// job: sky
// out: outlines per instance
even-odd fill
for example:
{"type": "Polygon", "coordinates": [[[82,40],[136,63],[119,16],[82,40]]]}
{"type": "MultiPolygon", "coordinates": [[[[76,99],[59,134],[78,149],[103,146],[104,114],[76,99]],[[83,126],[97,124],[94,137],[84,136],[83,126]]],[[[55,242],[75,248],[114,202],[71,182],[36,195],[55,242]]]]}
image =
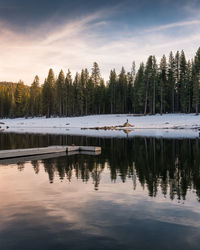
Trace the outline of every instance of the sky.
{"type": "Polygon", "coordinates": [[[200,45],[200,0],[97,0],[41,0],[0,0],[0,81],[12,81],[17,82],[22,79],[25,84],[30,85],[33,81],[35,75],[39,75],[41,84],[47,76],[49,68],[53,68],[56,76],[62,68],[66,72],[69,68],[74,76],[76,71],[80,72],[82,68],[87,68],[91,71],[92,66],[95,61],[99,64],[102,76],[108,81],[110,69],[115,68],[118,73],[123,65],[128,72],[131,68],[132,62],[135,61],[137,68],[141,62],[146,62],[149,55],[155,55],[158,62],[164,53],[168,57],[170,50],[174,52],[184,50],[188,59],[193,58],[200,45]]]}

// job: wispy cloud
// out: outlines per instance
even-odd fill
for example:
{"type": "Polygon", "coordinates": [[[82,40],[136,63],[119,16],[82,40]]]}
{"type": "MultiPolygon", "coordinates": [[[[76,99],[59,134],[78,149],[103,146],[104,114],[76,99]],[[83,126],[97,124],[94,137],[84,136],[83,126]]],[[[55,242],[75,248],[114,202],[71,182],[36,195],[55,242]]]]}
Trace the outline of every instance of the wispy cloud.
{"type": "Polygon", "coordinates": [[[193,20],[178,22],[172,23],[164,25],[154,27],[146,30],[147,32],[160,31],[168,29],[176,28],[179,27],[192,26],[200,24],[200,20],[198,19],[194,20],[193,20]]]}
{"type": "Polygon", "coordinates": [[[152,54],[156,55],[158,59],[165,53],[167,56],[171,50],[175,52],[177,50],[184,49],[188,58],[193,57],[200,43],[200,28],[198,25],[200,22],[198,18],[183,20],[179,22],[162,25],[146,29],[145,27],[137,32],[127,34],[124,30],[118,30],[111,33],[103,32],[106,26],[110,25],[106,19],[106,16],[112,14],[113,8],[109,11],[99,11],[92,14],[76,20],[68,21],[62,25],[56,26],[49,22],[41,25],[38,29],[30,30],[24,34],[15,31],[5,23],[0,22],[0,52],[1,56],[0,67],[0,80],[7,80],[16,81],[20,79],[24,80],[29,85],[37,73],[43,81],[47,74],[50,67],[54,69],[57,75],[61,68],[66,71],[69,67],[73,73],[80,71],[82,67],[91,68],[94,61],[98,61],[104,77],[108,79],[109,70],[114,67],[119,71],[122,65],[129,71],[132,61],[135,60],[138,66],[141,61],[146,61],[147,57],[152,54]],[[174,33],[170,32],[173,30],[177,31],[174,33]]]}

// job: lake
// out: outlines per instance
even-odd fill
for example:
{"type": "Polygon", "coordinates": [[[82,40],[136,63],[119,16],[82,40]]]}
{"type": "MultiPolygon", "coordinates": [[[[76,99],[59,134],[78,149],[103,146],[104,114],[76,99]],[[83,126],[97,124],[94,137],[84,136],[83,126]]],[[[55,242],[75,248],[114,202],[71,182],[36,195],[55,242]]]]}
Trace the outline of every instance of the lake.
{"type": "Polygon", "coordinates": [[[134,138],[103,138],[72,136],[0,133],[0,149],[9,149],[55,145],[93,145],[102,147],[102,153],[98,155],[51,155],[44,157],[35,157],[27,161],[0,163],[0,250],[55,249],[85,249],[89,250],[108,249],[171,249],[192,250],[199,249],[200,235],[200,139],[163,139],[142,137],[134,138]]]}

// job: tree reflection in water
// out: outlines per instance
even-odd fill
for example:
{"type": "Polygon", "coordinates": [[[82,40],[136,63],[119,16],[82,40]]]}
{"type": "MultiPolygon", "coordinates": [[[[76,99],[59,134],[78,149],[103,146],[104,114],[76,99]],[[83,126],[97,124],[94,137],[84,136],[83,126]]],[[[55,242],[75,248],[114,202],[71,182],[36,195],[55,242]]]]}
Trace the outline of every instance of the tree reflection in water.
{"type": "MultiPolygon", "coordinates": [[[[97,190],[101,184],[101,177],[103,170],[108,168],[110,172],[110,177],[113,182],[119,177],[123,183],[128,179],[132,179],[134,190],[138,179],[141,186],[148,188],[149,196],[155,197],[158,193],[158,190],[161,189],[164,196],[169,195],[171,199],[186,199],[187,191],[192,189],[195,190],[198,199],[200,202],[200,143],[198,139],[186,139],[182,140],[174,139],[138,138],[124,139],[114,138],[92,138],[73,136],[34,135],[28,134],[23,135],[15,134],[0,134],[0,149],[14,148],[39,147],[50,145],[69,145],[73,144],[80,145],[94,145],[103,147],[102,154],[98,156],[77,155],[61,157],[39,161],[35,160],[32,163],[35,173],[39,174],[40,168],[44,166],[45,170],[49,177],[49,180],[52,184],[56,175],[62,180],[66,180],[70,182],[73,177],[81,179],[85,182],[92,178],[95,190],[97,190]]],[[[23,169],[23,163],[19,163],[18,168],[21,172],[23,169]]]]}

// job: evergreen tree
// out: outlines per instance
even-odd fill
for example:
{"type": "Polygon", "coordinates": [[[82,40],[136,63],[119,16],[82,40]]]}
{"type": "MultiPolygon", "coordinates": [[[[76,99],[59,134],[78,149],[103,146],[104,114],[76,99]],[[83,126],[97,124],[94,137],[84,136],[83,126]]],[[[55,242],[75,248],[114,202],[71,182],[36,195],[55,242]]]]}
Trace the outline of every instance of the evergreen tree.
{"type": "Polygon", "coordinates": [[[153,104],[152,110],[152,114],[155,114],[156,110],[156,91],[157,86],[156,85],[158,84],[156,84],[158,80],[157,78],[157,74],[158,68],[155,56],[153,56],[152,59],[152,73],[153,89],[153,97],[152,104],[153,102],[152,106],[153,104]]]}
{"type": "Polygon", "coordinates": [[[191,113],[192,105],[192,65],[190,61],[190,59],[187,63],[186,81],[187,85],[186,84],[187,105],[187,112],[190,113],[191,113]]]}
{"type": "Polygon", "coordinates": [[[193,79],[194,83],[193,88],[193,104],[195,109],[195,113],[198,114],[199,112],[199,100],[200,92],[199,94],[200,88],[200,48],[199,48],[196,54],[194,62],[193,75],[193,79]]]}
{"type": "Polygon", "coordinates": [[[83,115],[83,87],[81,81],[80,75],[77,73],[76,73],[73,86],[74,86],[74,114],[77,115],[83,115]]]}
{"type": "Polygon", "coordinates": [[[165,92],[167,81],[167,63],[165,55],[163,55],[163,56],[160,63],[160,114],[162,115],[164,110],[165,113],[166,104],[165,97],[165,92]]]}
{"type": "Polygon", "coordinates": [[[15,113],[16,108],[15,97],[15,89],[12,85],[12,87],[10,87],[7,95],[8,97],[9,102],[8,100],[8,105],[7,118],[8,116],[12,118],[16,116],[15,113]]]}
{"type": "Polygon", "coordinates": [[[189,84],[187,80],[187,64],[185,56],[183,49],[181,52],[180,59],[180,91],[180,95],[179,93],[180,99],[180,108],[181,112],[187,112],[188,102],[188,84],[189,84]]]}
{"type": "Polygon", "coordinates": [[[174,113],[175,111],[175,84],[176,80],[175,75],[175,60],[172,52],[170,52],[168,66],[168,80],[171,92],[169,100],[169,104],[171,107],[170,112],[174,113]]]}
{"type": "Polygon", "coordinates": [[[81,84],[83,89],[84,105],[84,114],[87,115],[88,113],[88,106],[89,94],[87,86],[88,86],[89,78],[89,72],[87,68],[83,70],[82,69],[81,76],[81,84]]]}
{"type": "Polygon", "coordinates": [[[104,80],[102,79],[101,78],[100,85],[95,88],[95,96],[96,112],[98,114],[105,113],[105,110],[106,94],[104,80]]]}
{"type": "Polygon", "coordinates": [[[42,90],[43,109],[43,111],[47,118],[49,118],[54,113],[55,109],[55,80],[54,73],[52,69],[50,69],[48,75],[48,76],[44,83],[42,90]]]}
{"type": "Polygon", "coordinates": [[[117,75],[115,71],[115,69],[114,69],[110,71],[110,73],[108,85],[108,95],[110,106],[110,113],[112,114],[116,112],[116,97],[117,81],[117,75]]]}
{"type": "Polygon", "coordinates": [[[156,60],[154,56],[150,56],[147,61],[144,74],[145,88],[145,95],[144,110],[144,114],[147,114],[147,110],[148,111],[152,114],[155,110],[155,88],[156,82],[155,84],[156,74],[156,69],[157,65],[156,64],[156,60]]]}
{"type": "Polygon", "coordinates": [[[59,116],[63,116],[64,112],[64,103],[65,91],[64,93],[65,87],[64,89],[65,85],[65,78],[63,70],[61,70],[59,74],[58,78],[56,82],[56,105],[59,116]]]}
{"type": "Polygon", "coordinates": [[[127,95],[128,87],[127,76],[124,67],[122,67],[121,71],[118,78],[118,89],[117,94],[118,94],[117,98],[119,98],[117,104],[117,112],[119,113],[123,113],[127,112],[127,95]]]}
{"type": "Polygon", "coordinates": [[[94,83],[92,79],[92,77],[90,77],[88,81],[86,86],[87,100],[87,115],[92,114],[94,114],[96,109],[95,109],[94,105],[95,99],[95,88],[94,83]]]}
{"type": "Polygon", "coordinates": [[[24,101],[25,100],[23,100],[25,88],[24,83],[20,80],[17,85],[15,93],[15,102],[16,106],[15,113],[17,117],[23,116],[24,106],[23,107],[24,101]]]}
{"type": "Polygon", "coordinates": [[[92,71],[91,78],[94,83],[95,87],[99,85],[100,85],[101,78],[99,66],[98,66],[97,62],[94,62],[92,69],[92,71]]]}
{"type": "Polygon", "coordinates": [[[41,114],[41,106],[40,108],[41,96],[40,98],[41,92],[39,80],[39,77],[36,75],[32,84],[30,88],[30,113],[32,117],[37,116],[41,114]]]}
{"type": "Polygon", "coordinates": [[[133,101],[134,111],[137,113],[142,113],[144,111],[145,95],[146,91],[145,86],[145,76],[144,74],[145,68],[143,63],[141,63],[138,71],[136,75],[136,77],[134,87],[134,94],[133,101]]]}
{"type": "Polygon", "coordinates": [[[68,70],[65,81],[65,103],[66,115],[68,116],[72,116],[74,113],[74,91],[73,82],[70,70],[68,70]]]}
{"type": "Polygon", "coordinates": [[[176,111],[179,111],[180,109],[180,104],[179,106],[180,102],[180,55],[179,51],[177,51],[175,57],[175,88],[176,92],[175,99],[176,111]]]}
{"type": "Polygon", "coordinates": [[[133,98],[134,96],[133,91],[134,79],[135,77],[132,72],[128,72],[127,75],[127,102],[126,100],[127,106],[127,111],[128,113],[132,112],[133,104],[133,98]]]}

